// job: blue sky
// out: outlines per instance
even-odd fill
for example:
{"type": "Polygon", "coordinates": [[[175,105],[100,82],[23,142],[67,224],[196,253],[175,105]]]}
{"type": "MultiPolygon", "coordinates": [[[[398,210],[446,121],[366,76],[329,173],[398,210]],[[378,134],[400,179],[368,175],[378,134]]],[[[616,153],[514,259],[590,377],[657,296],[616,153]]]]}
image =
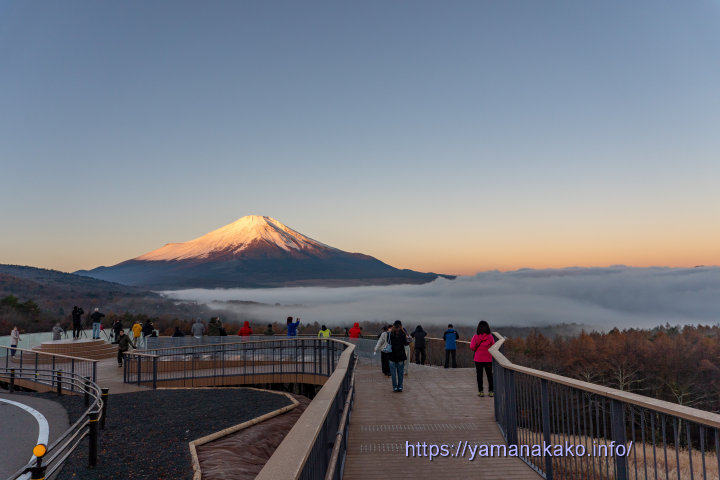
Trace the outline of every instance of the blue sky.
{"type": "Polygon", "coordinates": [[[171,242],[187,241],[248,214],[269,215],[307,235],[344,250],[366,252],[398,267],[467,274],[485,270],[619,264],[684,266],[720,264],[720,195],[716,186],[720,171],[720,3],[716,1],[496,2],[43,2],[0,1],[0,225],[0,262],[73,270],[117,263],[171,242]]]}

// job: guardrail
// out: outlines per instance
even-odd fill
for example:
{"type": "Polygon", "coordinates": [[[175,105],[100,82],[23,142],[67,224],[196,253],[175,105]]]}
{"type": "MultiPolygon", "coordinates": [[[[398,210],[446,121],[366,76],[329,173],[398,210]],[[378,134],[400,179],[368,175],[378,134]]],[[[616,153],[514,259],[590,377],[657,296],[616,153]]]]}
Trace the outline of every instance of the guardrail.
{"type": "Polygon", "coordinates": [[[333,373],[300,417],[256,478],[260,480],[293,479],[314,480],[323,478],[337,480],[341,479],[347,445],[347,431],[354,398],[354,374],[357,361],[356,346],[349,342],[334,340],[324,340],[327,342],[340,344],[344,348],[333,373]]]}
{"type": "Polygon", "coordinates": [[[97,463],[97,451],[98,424],[103,430],[107,403],[106,400],[108,391],[99,387],[88,377],[84,377],[76,373],[59,370],[45,370],[36,368],[28,369],[0,367],[0,379],[8,384],[9,392],[13,393],[15,385],[18,380],[48,385],[54,385],[58,395],[62,395],[64,391],[83,395],[86,409],[76,422],[50,445],[38,445],[33,450],[33,457],[30,462],[10,476],[10,480],[31,478],[27,474],[32,474],[32,479],[50,478],[62,467],[65,461],[73,452],[85,437],[89,437],[89,466],[94,467],[97,463]]]}
{"type": "Polygon", "coordinates": [[[245,383],[322,383],[325,377],[330,377],[336,367],[337,362],[347,344],[341,341],[312,338],[287,338],[277,340],[255,341],[240,341],[235,343],[203,344],[186,347],[162,348],[126,353],[123,374],[125,383],[145,384],[157,388],[158,384],[178,386],[206,386],[245,383]],[[289,376],[295,376],[289,381],[289,376]]]}
{"type": "MultiPolygon", "coordinates": [[[[49,370],[56,371],[62,371],[66,373],[90,378],[92,382],[96,382],[97,378],[97,361],[89,359],[57,354],[4,346],[0,346],[0,365],[7,369],[15,368],[18,369],[27,369],[35,371],[49,370]]],[[[55,386],[54,380],[50,379],[50,386],[55,386]]]]}
{"type": "Polygon", "coordinates": [[[720,415],[512,364],[502,353],[504,338],[495,332],[499,340],[491,349],[495,387],[495,417],[510,450],[515,445],[517,455],[548,480],[564,478],[603,479],[717,479],[720,468],[720,415]]]}

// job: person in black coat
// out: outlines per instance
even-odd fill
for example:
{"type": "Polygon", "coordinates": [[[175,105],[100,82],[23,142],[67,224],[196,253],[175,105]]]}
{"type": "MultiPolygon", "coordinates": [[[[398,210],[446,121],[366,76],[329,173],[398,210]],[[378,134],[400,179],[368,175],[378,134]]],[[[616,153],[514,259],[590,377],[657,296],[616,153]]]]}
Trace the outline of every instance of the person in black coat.
{"type": "Polygon", "coordinates": [[[112,327],[113,329],[114,339],[113,343],[118,343],[120,336],[120,331],[122,331],[122,324],[120,320],[116,319],[112,327]]]}
{"type": "Polygon", "coordinates": [[[415,362],[419,364],[424,365],[426,358],[426,342],[425,338],[427,334],[422,327],[423,326],[418,325],[415,330],[411,335],[414,339],[415,362]]]}
{"type": "Polygon", "coordinates": [[[393,392],[403,392],[404,363],[407,358],[404,346],[409,345],[409,340],[404,331],[400,320],[395,320],[389,336],[392,350],[389,354],[389,363],[393,388],[393,392]]]}
{"type": "Polygon", "coordinates": [[[75,305],[72,312],[73,334],[73,339],[79,339],[82,332],[82,322],[81,317],[84,313],[83,309],[75,305]]]}

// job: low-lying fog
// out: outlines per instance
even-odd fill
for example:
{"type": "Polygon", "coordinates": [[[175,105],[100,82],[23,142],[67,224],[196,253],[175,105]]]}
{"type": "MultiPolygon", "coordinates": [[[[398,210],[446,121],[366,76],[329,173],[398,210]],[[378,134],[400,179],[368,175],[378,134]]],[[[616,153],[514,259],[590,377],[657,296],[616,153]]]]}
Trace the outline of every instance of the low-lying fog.
{"type": "Polygon", "coordinates": [[[706,267],[687,269],[655,268],[632,268],[623,266],[606,268],[572,268],[557,270],[522,270],[510,272],[484,272],[471,277],[460,277],[455,280],[438,279],[430,284],[333,288],[303,287],[267,289],[195,289],[162,292],[169,297],[203,303],[214,309],[237,312],[241,318],[262,323],[281,321],[288,316],[298,316],[305,322],[315,321],[331,326],[348,326],[357,321],[390,321],[401,319],[407,326],[438,324],[475,325],[479,319],[487,319],[492,326],[537,326],[575,323],[602,330],[633,327],[650,327],[662,324],[717,324],[720,320],[720,267],[706,267]],[[228,303],[228,301],[245,301],[258,302],[264,305],[228,303]]]}

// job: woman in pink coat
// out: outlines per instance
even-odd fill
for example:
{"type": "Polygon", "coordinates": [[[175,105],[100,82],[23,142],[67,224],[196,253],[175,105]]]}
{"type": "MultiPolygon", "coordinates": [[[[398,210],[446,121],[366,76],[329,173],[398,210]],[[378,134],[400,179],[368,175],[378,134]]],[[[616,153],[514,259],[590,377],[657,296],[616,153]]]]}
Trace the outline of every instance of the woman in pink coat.
{"type": "Polygon", "coordinates": [[[473,336],[469,347],[474,351],[474,360],[476,368],[477,380],[479,395],[484,397],[482,371],[484,370],[488,379],[489,394],[490,398],[494,396],[493,387],[492,358],[488,350],[495,342],[494,338],[491,333],[489,325],[486,321],[481,320],[477,327],[477,333],[473,336]]]}

